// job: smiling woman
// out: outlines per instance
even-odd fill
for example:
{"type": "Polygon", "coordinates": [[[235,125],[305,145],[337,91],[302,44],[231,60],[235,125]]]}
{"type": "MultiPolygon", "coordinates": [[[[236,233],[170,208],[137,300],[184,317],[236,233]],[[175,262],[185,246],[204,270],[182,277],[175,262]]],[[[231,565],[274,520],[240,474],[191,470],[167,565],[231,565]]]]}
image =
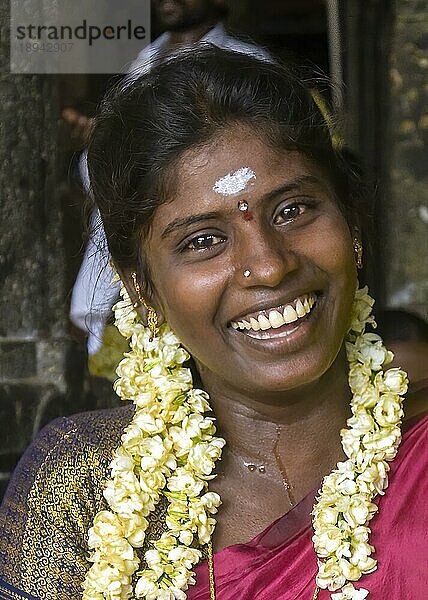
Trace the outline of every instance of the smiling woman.
{"type": "Polygon", "coordinates": [[[334,362],[346,331],[356,284],[356,275],[351,232],[328,184],[319,169],[297,151],[272,149],[253,128],[235,125],[224,129],[213,142],[184,157],[174,189],[173,200],[158,207],[152,221],[150,232],[143,245],[155,296],[150,299],[191,354],[205,383],[220,375],[224,394],[229,397],[237,382],[264,403],[283,403],[283,391],[319,378],[334,362]],[[232,195],[217,197],[212,184],[231,168],[237,171],[242,164],[250,164],[256,176],[253,184],[232,195]],[[296,305],[299,298],[308,302],[315,298],[317,306],[306,319],[297,321],[296,305]],[[243,220],[237,204],[240,198],[245,198],[254,217],[251,221],[243,220]],[[251,317],[261,326],[255,332],[251,317]],[[322,304],[323,308],[317,319],[313,318],[322,304]],[[242,277],[246,269],[250,271],[250,277],[242,277]]]}
{"type": "Polygon", "coordinates": [[[426,582],[422,564],[427,485],[423,446],[427,433],[423,390],[402,409],[408,379],[400,369],[382,370],[393,358],[373,331],[372,300],[365,289],[358,289],[357,270],[363,258],[359,232],[364,225],[364,204],[355,178],[332,143],[329,129],[305,83],[283,66],[209,47],[167,58],[145,75],[112,91],[102,104],[92,136],[88,158],[93,195],[102,216],[112,258],[122,283],[122,300],[116,305],[116,325],[132,346],[118,368],[117,394],[135,407],[79,415],[58,421],[46,428],[27,452],[13,480],[1,514],[0,572],[4,597],[112,599],[272,600],[422,598],[426,582]]]}

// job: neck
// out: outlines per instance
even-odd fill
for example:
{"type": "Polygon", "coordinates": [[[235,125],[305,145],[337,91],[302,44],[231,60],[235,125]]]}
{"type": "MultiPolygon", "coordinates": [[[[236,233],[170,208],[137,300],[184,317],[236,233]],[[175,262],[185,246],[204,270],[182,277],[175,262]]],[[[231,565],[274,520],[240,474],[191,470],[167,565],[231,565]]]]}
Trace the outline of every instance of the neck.
{"type": "Polygon", "coordinates": [[[257,399],[237,393],[230,389],[225,393],[224,382],[209,381],[209,377],[203,377],[204,388],[210,393],[210,402],[217,420],[218,434],[226,439],[228,452],[248,460],[269,462],[280,432],[280,451],[287,463],[291,460],[297,473],[299,469],[313,468],[315,478],[319,470],[321,475],[332,464],[343,458],[339,433],[346,424],[346,420],[351,414],[349,405],[351,396],[347,378],[347,365],[345,356],[343,351],[330,368],[320,379],[301,388],[283,392],[261,402],[259,393],[257,399]]]}
{"type": "Polygon", "coordinates": [[[178,46],[187,45],[198,42],[200,40],[217,24],[215,20],[190,28],[192,29],[185,30],[169,31],[170,35],[169,40],[168,47],[173,47],[178,46]]]}

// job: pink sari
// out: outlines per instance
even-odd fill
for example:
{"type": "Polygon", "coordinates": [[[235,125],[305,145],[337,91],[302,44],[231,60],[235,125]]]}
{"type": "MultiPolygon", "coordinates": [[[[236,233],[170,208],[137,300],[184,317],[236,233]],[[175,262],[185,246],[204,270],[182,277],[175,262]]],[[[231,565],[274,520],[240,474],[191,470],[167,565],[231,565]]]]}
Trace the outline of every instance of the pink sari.
{"type": "MultiPolygon", "coordinates": [[[[407,426],[396,458],[390,465],[389,486],[385,495],[377,498],[379,511],[371,523],[372,534],[370,542],[375,546],[378,566],[376,571],[361,578],[354,587],[369,589],[369,600],[421,600],[428,597],[428,483],[427,468],[428,446],[428,414],[407,426]]],[[[215,554],[214,561],[217,600],[311,600],[315,587],[316,559],[311,540],[312,533],[310,515],[316,491],[313,491],[289,512],[247,543],[230,546],[215,554]]],[[[188,600],[210,600],[207,566],[205,562],[196,568],[196,586],[190,587],[187,593],[188,600]]],[[[321,589],[318,600],[329,600],[331,592],[321,589]]]]}

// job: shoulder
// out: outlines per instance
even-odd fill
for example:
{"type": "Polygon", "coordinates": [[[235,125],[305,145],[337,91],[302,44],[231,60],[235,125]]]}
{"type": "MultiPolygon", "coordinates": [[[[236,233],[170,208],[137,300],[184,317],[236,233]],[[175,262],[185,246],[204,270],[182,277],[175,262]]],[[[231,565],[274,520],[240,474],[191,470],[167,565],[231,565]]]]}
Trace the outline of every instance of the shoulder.
{"type": "Polygon", "coordinates": [[[128,406],[113,409],[85,412],[66,417],[57,418],[42,429],[35,438],[24,454],[18,467],[19,471],[24,467],[26,472],[41,468],[48,463],[52,464],[69,460],[73,462],[77,460],[82,452],[86,453],[90,448],[95,449],[100,457],[104,455],[107,457],[119,442],[122,431],[132,418],[132,406],[128,406]]]}
{"type": "Polygon", "coordinates": [[[69,416],[57,419],[45,427],[40,434],[40,438],[56,429],[60,436],[72,434],[76,440],[83,444],[88,444],[95,445],[101,449],[106,449],[119,444],[123,430],[129,423],[132,418],[134,409],[132,405],[128,404],[117,408],[84,412],[69,416]]]}
{"type": "Polygon", "coordinates": [[[244,40],[243,37],[237,37],[228,33],[222,23],[218,23],[201,41],[211,43],[221,48],[250,55],[262,60],[273,61],[273,59],[269,52],[264,48],[249,41],[244,40]]]}
{"type": "Polygon", "coordinates": [[[79,582],[86,568],[87,532],[96,513],[105,507],[103,490],[113,452],[120,442],[121,433],[132,417],[132,406],[110,410],[89,412],[56,419],[44,428],[25,452],[12,477],[0,511],[0,576],[6,577],[11,584],[22,585],[26,591],[32,590],[30,582],[36,581],[39,586],[46,580],[46,585],[68,585],[61,574],[73,572],[73,584],[79,590],[79,582]]]}
{"type": "Polygon", "coordinates": [[[224,41],[222,47],[238,52],[252,56],[257,59],[266,61],[270,62],[273,61],[272,56],[263,47],[235,38],[236,37],[227,36],[224,41]]]}
{"type": "Polygon", "coordinates": [[[9,511],[18,511],[14,517],[24,519],[34,503],[34,509],[39,510],[38,501],[43,494],[58,494],[58,489],[64,493],[64,503],[72,493],[79,494],[83,488],[87,494],[89,488],[98,489],[101,496],[101,482],[106,475],[113,451],[119,444],[122,431],[132,418],[132,405],[114,409],[81,413],[68,417],[63,417],[56,419],[42,429],[25,452],[14,472],[7,490],[0,515],[0,530],[4,524],[5,514],[10,517],[9,511]]]}

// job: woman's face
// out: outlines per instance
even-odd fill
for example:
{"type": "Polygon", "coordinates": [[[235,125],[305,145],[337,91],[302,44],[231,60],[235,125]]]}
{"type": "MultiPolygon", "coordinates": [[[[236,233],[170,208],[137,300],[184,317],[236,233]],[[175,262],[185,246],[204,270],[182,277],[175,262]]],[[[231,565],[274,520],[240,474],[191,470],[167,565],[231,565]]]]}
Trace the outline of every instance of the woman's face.
{"type": "Polygon", "coordinates": [[[204,148],[185,154],[176,172],[175,187],[171,201],[157,208],[150,233],[144,248],[152,275],[155,304],[196,361],[203,379],[207,373],[223,386],[253,392],[289,390],[314,381],[324,374],[336,358],[346,332],[356,284],[356,273],[351,233],[328,184],[319,171],[299,152],[275,152],[251,129],[236,126],[204,148]],[[239,200],[248,203],[248,211],[239,210],[239,200]]]}

